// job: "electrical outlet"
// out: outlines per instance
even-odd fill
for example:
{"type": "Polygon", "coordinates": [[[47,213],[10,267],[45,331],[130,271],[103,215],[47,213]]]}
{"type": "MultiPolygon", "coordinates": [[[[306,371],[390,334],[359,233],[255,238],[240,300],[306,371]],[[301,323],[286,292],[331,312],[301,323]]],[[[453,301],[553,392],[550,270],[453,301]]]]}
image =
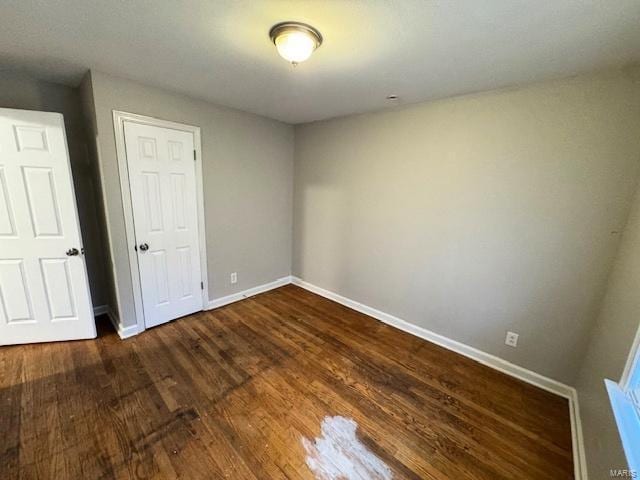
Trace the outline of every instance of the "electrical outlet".
{"type": "Polygon", "coordinates": [[[236,284],[237,282],[237,272],[234,272],[230,274],[230,283],[232,284],[236,284]]]}
{"type": "Polygon", "coordinates": [[[506,335],[505,342],[506,345],[513,347],[517,347],[518,340],[519,336],[519,334],[512,332],[508,331],[506,335]]]}

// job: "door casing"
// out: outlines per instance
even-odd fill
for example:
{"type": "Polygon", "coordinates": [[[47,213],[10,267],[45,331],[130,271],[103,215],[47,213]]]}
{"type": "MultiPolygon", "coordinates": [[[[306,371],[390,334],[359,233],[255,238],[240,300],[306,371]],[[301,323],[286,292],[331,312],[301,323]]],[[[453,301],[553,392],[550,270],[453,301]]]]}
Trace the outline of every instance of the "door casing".
{"type": "Polygon", "coordinates": [[[117,110],[113,110],[113,117],[116,145],[116,150],[119,172],[125,222],[125,229],[131,278],[133,287],[134,303],[138,334],[146,329],[142,300],[142,293],[139,272],[138,257],[135,251],[136,242],[131,194],[124,134],[124,122],[127,121],[147,125],[183,131],[192,133],[194,137],[196,190],[197,198],[198,235],[202,281],[203,285],[202,294],[203,310],[207,309],[209,305],[204,206],[204,197],[202,165],[201,131],[199,127],[132,113],[117,110]]]}

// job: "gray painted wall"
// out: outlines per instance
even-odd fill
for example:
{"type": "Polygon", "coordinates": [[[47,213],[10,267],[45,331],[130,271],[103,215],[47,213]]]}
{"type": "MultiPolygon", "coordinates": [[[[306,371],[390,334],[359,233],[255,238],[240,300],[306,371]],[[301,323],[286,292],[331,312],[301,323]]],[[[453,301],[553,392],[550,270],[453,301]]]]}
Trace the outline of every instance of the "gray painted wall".
{"type": "Polygon", "coordinates": [[[101,170],[102,188],[117,306],[117,312],[124,327],[136,322],[128,255],[131,250],[126,241],[123,209],[115,145],[112,111],[118,110],[145,115],[201,127],[209,288],[210,300],[269,282],[290,274],[291,260],[293,164],[293,127],[279,122],[236,110],[228,109],[98,72],[92,71],[90,76],[95,112],[98,162],[101,170]],[[238,283],[231,286],[229,279],[230,272],[238,272],[238,283]]]}
{"type": "Polygon", "coordinates": [[[112,265],[111,250],[109,244],[101,178],[98,159],[97,124],[93,91],[90,73],[87,73],[79,87],[80,100],[84,124],[88,142],[87,149],[87,156],[90,167],[90,174],[95,187],[96,223],[103,247],[102,252],[103,264],[104,292],[105,304],[111,307],[113,313],[117,313],[117,297],[115,291],[115,280],[112,265]]]}
{"type": "Polygon", "coordinates": [[[624,469],[627,465],[613,415],[603,381],[605,377],[619,382],[630,352],[633,341],[640,324],[640,189],[638,189],[610,279],[608,288],[596,323],[591,335],[591,339],[577,383],[590,479],[609,478],[609,469],[616,468],[624,469]]]}
{"type": "Polygon", "coordinates": [[[105,288],[103,247],[97,221],[96,193],[87,152],[87,139],[78,89],[34,79],[17,73],[0,72],[0,107],[63,113],[77,204],[85,252],[85,257],[93,305],[98,306],[107,303],[105,288]]]}
{"type": "Polygon", "coordinates": [[[619,241],[618,233],[625,224],[640,167],[640,87],[636,71],[606,73],[535,85],[521,89],[486,93],[411,106],[402,109],[296,126],[293,273],[307,281],[571,385],[575,381],[619,241]],[[507,329],[521,334],[517,350],[503,344],[507,329]]]}

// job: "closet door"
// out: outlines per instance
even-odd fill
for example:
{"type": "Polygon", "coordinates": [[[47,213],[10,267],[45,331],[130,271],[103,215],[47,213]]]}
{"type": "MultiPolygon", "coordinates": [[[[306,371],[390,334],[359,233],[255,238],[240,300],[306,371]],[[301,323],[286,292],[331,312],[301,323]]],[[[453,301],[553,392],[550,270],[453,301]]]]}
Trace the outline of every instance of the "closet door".
{"type": "Polygon", "coordinates": [[[125,121],[124,126],[125,143],[131,195],[145,325],[151,327],[202,310],[203,306],[198,228],[196,176],[194,156],[194,138],[192,133],[173,129],[125,121]]]}

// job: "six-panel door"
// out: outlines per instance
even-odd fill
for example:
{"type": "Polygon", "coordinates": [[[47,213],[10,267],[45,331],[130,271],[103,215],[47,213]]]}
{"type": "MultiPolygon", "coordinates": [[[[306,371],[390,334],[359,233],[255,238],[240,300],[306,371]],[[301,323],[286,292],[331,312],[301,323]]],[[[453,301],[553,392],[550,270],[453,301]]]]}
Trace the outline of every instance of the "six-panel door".
{"type": "Polygon", "coordinates": [[[151,327],[197,311],[202,310],[201,280],[196,195],[196,186],[193,133],[126,121],[124,125],[125,143],[131,194],[145,325],[151,327]]]}
{"type": "Polygon", "coordinates": [[[0,345],[86,338],[93,338],[96,334],[84,260],[67,146],[62,115],[55,113],[0,109],[0,345]],[[67,255],[67,251],[76,248],[78,255],[67,255]]]}

